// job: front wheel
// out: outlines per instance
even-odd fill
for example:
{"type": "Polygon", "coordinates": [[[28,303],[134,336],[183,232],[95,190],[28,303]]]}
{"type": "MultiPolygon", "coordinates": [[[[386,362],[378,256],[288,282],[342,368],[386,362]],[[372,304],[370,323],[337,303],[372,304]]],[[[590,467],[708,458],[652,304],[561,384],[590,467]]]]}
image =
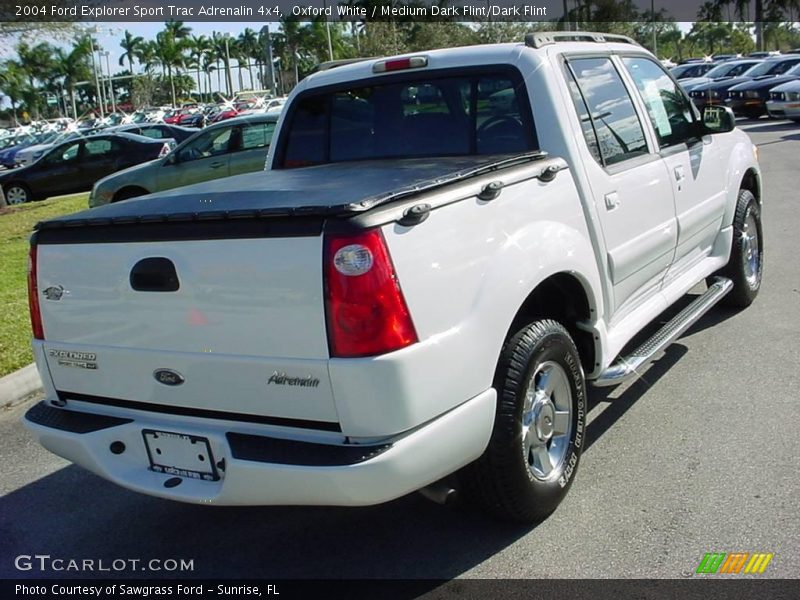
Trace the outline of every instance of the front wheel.
{"type": "Polygon", "coordinates": [[[25,203],[30,200],[30,195],[26,187],[20,184],[13,183],[6,187],[5,192],[6,201],[8,205],[17,205],[25,203]]]}
{"type": "Polygon", "coordinates": [[[739,191],[733,225],[733,239],[729,262],[718,274],[733,281],[733,290],[723,298],[722,303],[730,307],[745,308],[754,301],[760,289],[763,270],[763,243],[761,217],[759,204],[750,190],[744,189],[739,191]]]}
{"type": "Polygon", "coordinates": [[[487,449],[479,459],[462,470],[459,475],[466,496],[500,517],[517,521],[539,522],[553,512],[566,495],[576,472],[585,438],[586,397],[585,382],[577,350],[570,336],[561,324],[551,320],[540,320],[523,327],[506,342],[497,369],[495,384],[499,396],[493,432],[487,449]]]}

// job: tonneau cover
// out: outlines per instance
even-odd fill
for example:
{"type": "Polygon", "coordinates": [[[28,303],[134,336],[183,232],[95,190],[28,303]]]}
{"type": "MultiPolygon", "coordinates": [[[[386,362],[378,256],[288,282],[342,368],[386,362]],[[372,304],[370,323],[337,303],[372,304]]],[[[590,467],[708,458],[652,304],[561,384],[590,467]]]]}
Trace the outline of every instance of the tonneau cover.
{"type": "Polygon", "coordinates": [[[368,161],[335,163],[305,168],[263,171],[214,180],[157,193],[64,216],[37,224],[36,229],[104,225],[277,216],[315,215],[320,216],[353,214],[406,195],[461,180],[467,177],[545,157],[546,153],[532,152],[527,154],[368,161]]]}

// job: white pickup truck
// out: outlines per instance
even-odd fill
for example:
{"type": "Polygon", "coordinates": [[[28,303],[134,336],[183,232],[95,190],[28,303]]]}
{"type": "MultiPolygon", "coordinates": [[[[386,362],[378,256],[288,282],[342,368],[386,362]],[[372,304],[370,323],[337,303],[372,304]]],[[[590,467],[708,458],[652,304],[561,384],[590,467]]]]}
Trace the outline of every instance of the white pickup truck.
{"type": "Polygon", "coordinates": [[[761,182],[756,149],[725,108],[710,108],[701,116],[657,59],[627,37],[585,33],[538,33],[518,43],[441,50],[364,61],[319,72],[299,83],[283,111],[264,172],[229,178],[126,201],[41,223],[32,237],[29,280],[35,354],[47,397],[28,412],[24,422],[46,448],[124,487],[163,498],[218,505],[366,505],[384,502],[418,490],[444,499],[455,489],[503,518],[541,521],[557,507],[573,481],[585,441],[587,382],[609,386],[633,377],[718,300],[741,308],[754,301],[762,275],[761,182]],[[698,283],[706,281],[706,290],[637,349],[626,348],[632,338],[698,283]]]}

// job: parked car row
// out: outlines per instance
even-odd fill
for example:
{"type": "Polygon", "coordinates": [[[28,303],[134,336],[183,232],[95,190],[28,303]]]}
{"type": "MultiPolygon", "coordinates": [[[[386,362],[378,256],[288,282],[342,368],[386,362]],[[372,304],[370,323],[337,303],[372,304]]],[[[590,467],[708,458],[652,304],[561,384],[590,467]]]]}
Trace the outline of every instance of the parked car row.
{"type": "Polygon", "coordinates": [[[22,157],[24,166],[0,172],[0,188],[8,204],[18,204],[55,195],[91,190],[90,207],[175,187],[263,169],[267,153],[279,115],[273,112],[231,119],[208,127],[200,131],[162,123],[142,123],[116,126],[88,135],[78,132],[72,132],[55,141],[28,147],[32,154],[22,157]]]}
{"type": "Polygon", "coordinates": [[[100,134],[64,142],[50,149],[37,161],[29,165],[0,173],[0,183],[7,203],[12,205],[46,198],[50,196],[89,190],[95,182],[105,176],[128,167],[166,155],[171,147],[171,143],[134,134],[120,132],[111,134],[100,134]]]}
{"type": "Polygon", "coordinates": [[[93,207],[155,192],[191,184],[260,170],[264,168],[267,153],[278,118],[277,114],[265,113],[227,120],[210,126],[186,140],[167,155],[157,160],[135,166],[102,179],[95,184],[89,198],[89,206],[93,207]]]}
{"type": "Polygon", "coordinates": [[[737,116],[756,118],[769,114],[776,117],[791,118],[789,113],[796,118],[798,111],[788,105],[795,102],[794,93],[800,89],[800,54],[787,54],[754,61],[750,59],[737,60],[723,63],[706,72],[705,77],[684,78],[679,82],[701,112],[707,105],[722,105],[730,107],[737,116]]]}

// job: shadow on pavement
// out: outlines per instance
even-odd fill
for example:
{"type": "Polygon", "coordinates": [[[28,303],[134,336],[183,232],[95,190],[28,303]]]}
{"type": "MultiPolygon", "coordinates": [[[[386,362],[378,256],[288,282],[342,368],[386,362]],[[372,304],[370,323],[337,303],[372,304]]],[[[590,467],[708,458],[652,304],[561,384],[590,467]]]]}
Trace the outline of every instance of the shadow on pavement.
{"type": "MultiPolygon", "coordinates": [[[[530,533],[535,527],[499,522],[470,509],[441,507],[414,494],[383,505],[359,508],[286,507],[209,507],[185,504],[148,497],[124,490],[75,466],[69,466],[0,498],[0,577],[178,577],[375,579],[450,579],[464,573],[530,533]],[[108,564],[115,559],[194,559],[193,573],[164,572],[80,573],[16,571],[13,558],[21,554],[43,554],[68,559],[102,559],[108,564]]],[[[676,343],[640,379],[621,393],[587,428],[589,450],[688,350],[676,343]]],[[[713,310],[691,330],[699,331],[731,316],[726,311],[713,310]]],[[[590,408],[606,401],[613,387],[590,391],[590,408]]],[[[666,321],[693,298],[689,297],[663,314],[659,321],[666,321]]]]}

